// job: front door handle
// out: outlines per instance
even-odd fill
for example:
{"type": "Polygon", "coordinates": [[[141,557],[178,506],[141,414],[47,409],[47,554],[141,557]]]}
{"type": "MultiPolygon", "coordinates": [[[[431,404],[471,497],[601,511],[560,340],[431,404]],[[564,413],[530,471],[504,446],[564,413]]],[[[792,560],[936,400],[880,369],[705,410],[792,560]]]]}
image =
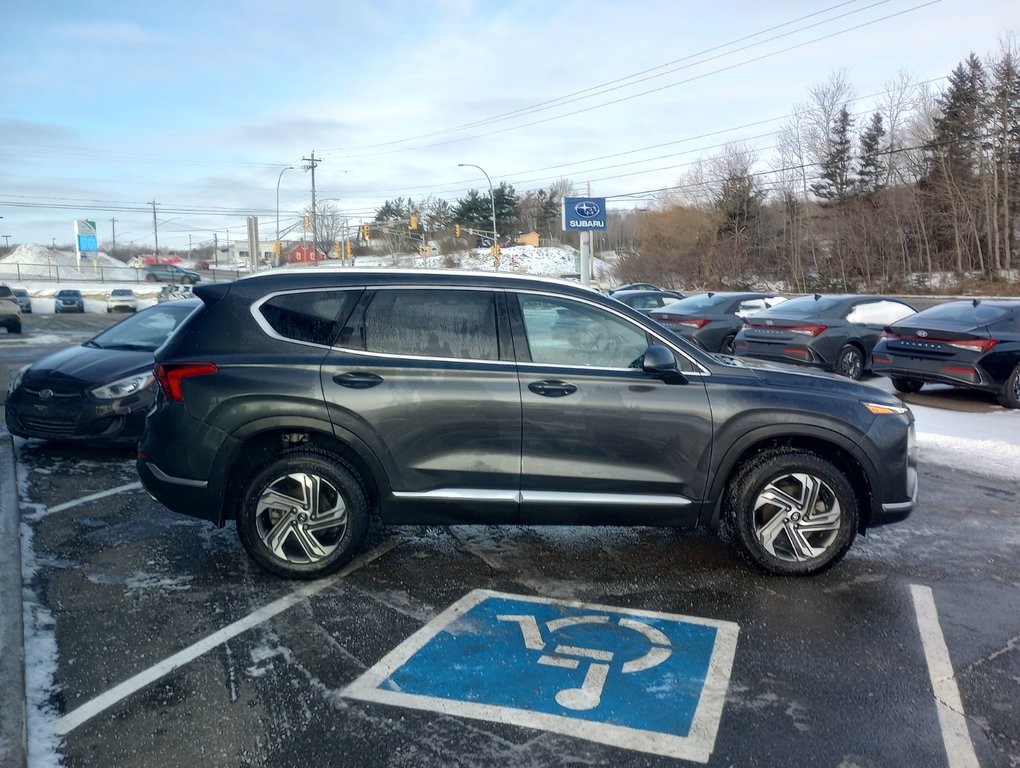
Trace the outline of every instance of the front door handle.
{"type": "Polygon", "coordinates": [[[560,381],[538,381],[528,385],[529,390],[537,394],[547,397],[563,397],[575,393],[579,387],[568,382],[560,381]]]}
{"type": "Polygon", "coordinates": [[[345,387],[357,389],[365,389],[373,387],[383,382],[383,378],[373,373],[361,372],[352,372],[350,373],[340,374],[333,376],[333,381],[338,384],[345,387]]]}

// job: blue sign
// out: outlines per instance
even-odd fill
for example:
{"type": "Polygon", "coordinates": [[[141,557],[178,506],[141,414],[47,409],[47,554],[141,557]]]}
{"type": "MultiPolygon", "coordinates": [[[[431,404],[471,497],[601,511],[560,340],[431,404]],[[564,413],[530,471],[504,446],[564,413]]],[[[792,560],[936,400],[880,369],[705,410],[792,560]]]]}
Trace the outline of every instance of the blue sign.
{"type": "Polygon", "coordinates": [[[733,660],[738,629],[733,623],[678,615],[476,590],[461,599],[408,639],[342,692],[346,697],[540,729],[635,750],[706,762],[713,749],[733,660]]]}
{"type": "Polygon", "coordinates": [[[605,198],[575,197],[566,197],[563,202],[563,212],[562,221],[564,231],[574,231],[607,230],[606,219],[605,198]]]}
{"type": "Polygon", "coordinates": [[[94,235],[77,235],[78,245],[78,251],[81,252],[87,251],[94,252],[98,251],[97,237],[94,235]]]}

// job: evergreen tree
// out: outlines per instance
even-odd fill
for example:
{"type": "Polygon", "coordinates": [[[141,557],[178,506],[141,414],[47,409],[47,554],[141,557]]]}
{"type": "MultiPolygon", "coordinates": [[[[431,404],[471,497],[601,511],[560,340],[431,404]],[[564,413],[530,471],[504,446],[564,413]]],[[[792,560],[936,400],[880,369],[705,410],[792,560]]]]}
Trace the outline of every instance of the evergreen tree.
{"type": "Polygon", "coordinates": [[[884,187],[885,169],[880,159],[881,143],[885,133],[882,114],[874,113],[868,126],[860,137],[860,155],[857,174],[854,184],[857,194],[865,198],[871,198],[884,187]]]}
{"type": "Polygon", "coordinates": [[[852,156],[852,146],[850,134],[850,115],[845,105],[833,121],[827,143],[828,148],[822,163],[821,179],[811,186],[812,192],[822,200],[822,205],[833,205],[845,202],[851,195],[853,183],[851,174],[852,156]]]}

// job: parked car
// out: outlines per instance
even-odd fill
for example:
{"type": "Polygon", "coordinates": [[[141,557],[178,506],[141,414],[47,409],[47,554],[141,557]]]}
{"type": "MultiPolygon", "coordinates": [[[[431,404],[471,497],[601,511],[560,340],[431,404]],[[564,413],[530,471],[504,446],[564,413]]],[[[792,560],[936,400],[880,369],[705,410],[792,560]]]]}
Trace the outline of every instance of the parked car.
{"type": "Polygon", "coordinates": [[[12,291],[20,306],[23,314],[28,314],[32,313],[32,302],[29,292],[24,288],[13,288],[12,291]]]}
{"type": "Polygon", "coordinates": [[[84,313],[85,309],[84,297],[79,289],[60,289],[55,296],[54,313],[60,313],[71,312],[84,313]]]}
{"type": "Polygon", "coordinates": [[[796,298],[760,312],[746,320],[734,343],[734,354],[823,368],[852,379],[860,379],[869,365],[872,351],[885,326],[915,313],[915,309],[904,302],[880,296],[860,295],[829,295],[815,294],[796,298]]]}
{"type": "Polygon", "coordinates": [[[145,279],[150,282],[164,282],[178,284],[194,284],[200,282],[202,278],[197,271],[184,268],[174,264],[153,264],[144,267],[145,279]]]}
{"type": "Polygon", "coordinates": [[[157,295],[156,299],[157,303],[168,301],[191,298],[193,297],[193,287],[190,285],[174,285],[163,285],[157,295]]]}
{"type": "Polygon", "coordinates": [[[134,314],[82,344],[59,351],[21,369],[12,378],[5,406],[6,425],[11,434],[31,438],[96,442],[136,441],[141,432],[145,414],[153,402],[153,353],[200,303],[196,300],[153,307],[134,314]]]}
{"type": "Polygon", "coordinates": [[[562,281],[517,275],[324,268],[276,270],[194,289],[203,305],[155,355],[159,392],[139,444],[137,468],[145,488],[169,509],[221,524],[234,517],[242,545],[259,565],[281,576],[313,579],[337,570],[357,552],[372,512],[391,523],[491,523],[727,526],[743,554],[767,572],[791,575],[817,574],[842,558],[858,532],[908,516],[917,488],[912,414],[894,395],[856,382],[706,354],[617,300],[562,281]],[[572,338],[554,328],[568,314],[589,331],[572,338]]]}
{"type": "Polygon", "coordinates": [[[684,298],[684,293],[676,291],[652,290],[634,289],[636,290],[616,291],[611,294],[613,298],[645,314],[684,298]]]}
{"type": "Polygon", "coordinates": [[[22,331],[22,311],[19,303],[12,289],[5,285],[0,285],[0,327],[6,328],[8,333],[16,333],[20,334],[22,331]]]}
{"type": "Polygon", "coordinates": [[[122,288],[120,289],[112,289],[107,301],[107,312],[136,312],[138,308],[138,299],[132,288],[122,288]]]}
{"type": "Polygon", "coordinates": [[[635,290],[650,290],[659,291],[663,289],[653,284],[645,282],[638,282],[621,285],[610,290],[608,295],[613,295],[619,292],[635,290]]]}
{"type": "Polygon", "coordinates": [[[1002,405],[1009,408],[1020,408],[1020,301],[975,300],[956,301],[929,308],[888,326],[873,350],[872,366],[875,373],[890,377],[895,388],[904,393],[917,392],[927,383],[938,383],[994,393],[1002,405]]]}
{"type": "Polygon", "coordinates": [[[690,296],[649,313],[653,320],[696,344],[707,351],[733,354],[734,340],[746,317],[786,300],[783,296],[772,293],[752,292],[708,292],[690,296]]]}

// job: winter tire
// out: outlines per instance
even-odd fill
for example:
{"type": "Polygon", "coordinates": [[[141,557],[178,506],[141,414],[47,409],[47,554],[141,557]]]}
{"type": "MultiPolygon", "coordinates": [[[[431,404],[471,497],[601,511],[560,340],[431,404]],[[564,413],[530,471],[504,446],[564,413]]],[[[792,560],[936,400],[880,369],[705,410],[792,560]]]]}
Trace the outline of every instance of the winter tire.
{"type": "Polygon", "coordinates": [[[837,356],[834,371],[838,374],[854,380],[859,380],[863,374],[864,364],[864,359],[863,354],[857,346],[850,344],[846,344],[840,350],[837,356]]]}
{"type": "Polygon", "coordinates": [[[1003,387],[998,394],[998,399],[1001,405],[1007,408],[1017,409],[1020,408],[1020,364],[1018,364],[1007,379],[1003,387]]]}
{"type": "Polygon", "coordinates": [[[857,500],[848,478],[830,461],[814,453],[785,449],[764,453],[746,464],[729,483],[724,502],[727,528],[743,552],[756,566],[771,574],[793,576],[813,575],[828,569],[843,557],[856,536],[859,517],[857,500]]]}
{"type": "Polygon", "coordinates": [[[891,380],[894,388],[899,392],[907,394],[915,393],[920,391],[924,385],[924,382],[914,379],[894,377],[891,380]]]}
{"type": "Polygon", "coordinates": [[[237,517],[237,530],[242,544],[250,556],[266,570],[285,577],[300,579],[314,579],[334,573],[351,559],[359,548],[367,527],[368,507],[362,483],[354,471],[330,454],[312,450],[298,450],[282,453],[259,469],[245,484],[237,517]]]}

